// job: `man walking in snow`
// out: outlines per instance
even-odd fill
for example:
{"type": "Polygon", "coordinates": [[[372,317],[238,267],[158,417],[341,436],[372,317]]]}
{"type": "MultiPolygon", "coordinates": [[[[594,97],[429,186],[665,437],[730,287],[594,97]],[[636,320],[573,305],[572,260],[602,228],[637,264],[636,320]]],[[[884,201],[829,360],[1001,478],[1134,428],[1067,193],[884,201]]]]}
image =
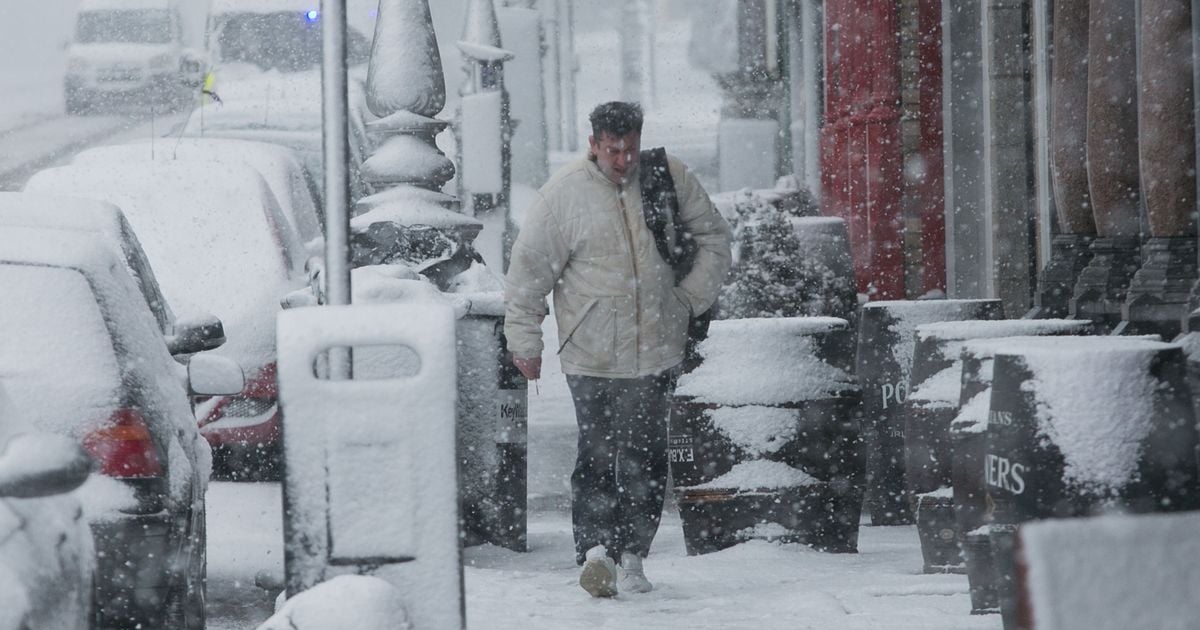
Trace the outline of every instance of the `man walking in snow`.
{"type": "Polygon", "coordinates": [[[572,515],[577,563],[583,565],[579,584],[595,597],[612,597],[619,591],[646,592],[653,589],[641,566],[659,524],[667,480],[667,421],[678,368],[684,357],[689,319],[711,308],[731,264],[730,230],[693,174],[677,159],[667,155],[666,163],[678,202],[677,220],[667,228],[673,238],[677,232],[694,244],[690,270],[677,281],[674,267],[663,257],[644,214],[639,172],[642,111],[636,103],[612,102],[599,105],[590,115],[589,156],[563,167],[542,187],[513,246],[506,282],[506,337],[514,364],[530,381],[540,378],[543,344],[540,323],[547,313],[545,299],[552,291],[560,344],[556,349],[574,401],[579,432],[577,457],[572,479],[572,515]]]}

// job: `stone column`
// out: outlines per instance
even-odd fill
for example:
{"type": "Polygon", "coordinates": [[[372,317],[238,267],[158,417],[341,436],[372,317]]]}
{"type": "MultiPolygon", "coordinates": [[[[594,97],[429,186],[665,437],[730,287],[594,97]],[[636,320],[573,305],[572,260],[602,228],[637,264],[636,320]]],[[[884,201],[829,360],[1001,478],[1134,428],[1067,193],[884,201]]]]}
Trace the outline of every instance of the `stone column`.
{"type": "Polygon", "coordinates": [[[1050,175],[1058,229],[1051,242],[1051,257],[1041,272],[1031,317],[1060,318],[1068,315],[1071,295],[1080,273],[1091,259],[1090,247],[1096,233],[1087,178],[1087,153],[1088,37],[1089,15],[1087,2],[1076,0],[1055,0],[1053,14],[1053,62],[1051,68],[1050,112],[1050,175]]]}
{"type": "Polygon", "coordinates": [[[1134,3],[1127,0],[1091,0],[1089,7],[1087,132],[1087,166],[1090,198],[1098,236],[1091,246],[1093,256],[1076,284],[1070,307],[1071,316],[1094,321],[1100,330],[1112,329],[1119,323],[1131,278],[1141,264],[1139,203],[1140,193],[1137,151],[1136,16],[1134,3]]]}
{"type": "Polygon", "coordinates": [[[1142,250],[1143,264],[1132,280],[1124,310],[1125,327],[1129,333],[1159,333],[1169,340],[1181,331],[1188,311],[1189,294],[1197,279],[1195,123],[1192,77],[1191,0],[1141,0],[1139,68],[1139,152],[1142,187],[1151,235],[1142,250]]]}

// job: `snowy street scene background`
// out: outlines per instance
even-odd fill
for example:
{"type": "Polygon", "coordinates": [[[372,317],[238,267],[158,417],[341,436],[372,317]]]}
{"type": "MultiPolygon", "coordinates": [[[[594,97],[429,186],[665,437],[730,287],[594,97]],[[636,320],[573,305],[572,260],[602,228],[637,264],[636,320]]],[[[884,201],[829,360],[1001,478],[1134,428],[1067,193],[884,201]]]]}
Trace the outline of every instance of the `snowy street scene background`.
{"type": "Polygon", "coordinates": [[[695,629],[1189,629],[1200,619],[1200,293],[1195,90],[1200,83],[1200,23],[1193,0],[958,2],[926,0],[42,0],[10,4],[0,27],[0,451],[0,630],[53,629],[695,629]],[[683,362],[665,429],[670,473],[662,519],[644,568],[654,590],[593,598],[582,586],[572,527],[572,480],[580,429],[559,356],[600,295],[566,332],[548,296],[541,378],[527,381],[505,347],[505,277],[517,235],[554,174],[589,155],[589,112],[607,101],[637,101],[645,114],[640,148],[663,147],[692,172],[732,231],[732,264],[706,337],[683,362]]]}

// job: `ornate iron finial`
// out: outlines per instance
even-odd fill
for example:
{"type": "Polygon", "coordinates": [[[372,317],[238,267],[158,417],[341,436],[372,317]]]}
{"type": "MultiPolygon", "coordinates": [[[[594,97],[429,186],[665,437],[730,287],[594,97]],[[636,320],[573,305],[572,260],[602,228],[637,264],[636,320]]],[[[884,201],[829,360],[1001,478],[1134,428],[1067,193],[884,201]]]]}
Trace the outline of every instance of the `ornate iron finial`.
{"type": "Polygon", "coordinates": [[[380,0],[366,83],[367,106],[376,117],[383,118],[402,110],[427,117],[433,117],[445,107],[446,96],[443,69],[427,0],[380,0]]]}

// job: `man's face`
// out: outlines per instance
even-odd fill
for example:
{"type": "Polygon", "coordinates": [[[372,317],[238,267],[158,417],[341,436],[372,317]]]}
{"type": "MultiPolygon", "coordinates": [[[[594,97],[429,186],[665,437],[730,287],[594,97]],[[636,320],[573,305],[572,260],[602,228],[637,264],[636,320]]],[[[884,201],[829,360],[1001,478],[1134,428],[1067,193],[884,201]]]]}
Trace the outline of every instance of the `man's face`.
{"type": "Polygon", "coordinates": [[[639,158],[640,144],[640,132],[632,131],[622,136],[617,136],[607,133],[602,133],[599,138],[589,135],[589,142],[591,153],[595,156],[596,164],[605,176],[613,182],[619,185],[623,185],[636,166],[639,158]]]}

